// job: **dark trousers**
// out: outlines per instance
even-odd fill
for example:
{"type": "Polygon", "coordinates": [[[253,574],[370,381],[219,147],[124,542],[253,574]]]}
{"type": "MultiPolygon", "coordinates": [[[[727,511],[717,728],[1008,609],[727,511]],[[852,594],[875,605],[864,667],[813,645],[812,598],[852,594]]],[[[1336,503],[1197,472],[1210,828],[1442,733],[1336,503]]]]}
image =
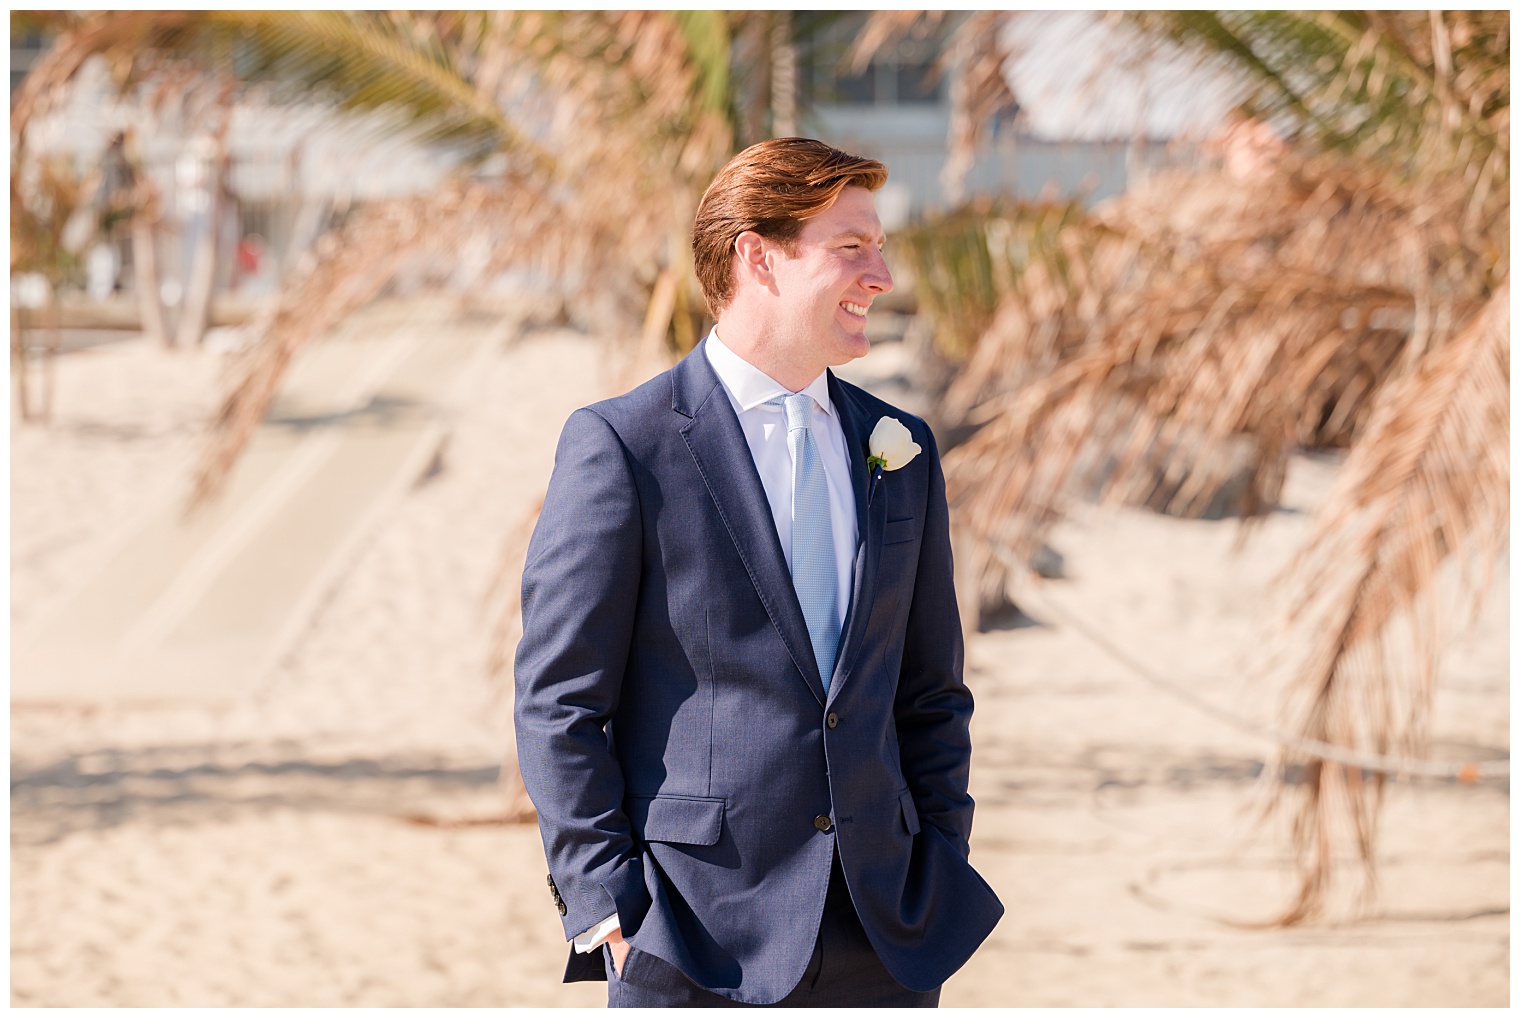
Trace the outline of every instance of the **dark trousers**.
{"type": "MultiPolygon", "coordinates": [[[[797,986],[774,1006],[799,1007],[938,1007],[940,989],[919,993],[904,988],[889,974],[871,946],[852,903],[836,855],[814,951],[797,986]]],[[[608,984],[608,1007],[730,1007],[745,1006],[696,985],[670,963],[630,947],[621,978],[613,967],[609,948],[603,948],[608,984]]]]}

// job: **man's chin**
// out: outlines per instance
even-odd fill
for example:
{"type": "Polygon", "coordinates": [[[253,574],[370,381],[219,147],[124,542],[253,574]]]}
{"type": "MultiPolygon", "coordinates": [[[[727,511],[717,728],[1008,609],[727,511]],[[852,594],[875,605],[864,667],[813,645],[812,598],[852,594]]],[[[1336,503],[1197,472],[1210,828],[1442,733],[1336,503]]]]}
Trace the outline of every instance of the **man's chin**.
{"type": "Polygon", "coordinates": [[[862,333],[853,338],[853,342],[841,344],[840,359],[834,362],[834,366],[838,366],[860,358],[870,352],[870,339],[862,333]]]}
{"type": "Polygon", "coordinates": [[[864,356],[869,352],[871,344],[863,324],[855,325],[851,327],[838,327],[828,345],[832,354],[830,361],[831,366],[837,366],[864,356]]]}

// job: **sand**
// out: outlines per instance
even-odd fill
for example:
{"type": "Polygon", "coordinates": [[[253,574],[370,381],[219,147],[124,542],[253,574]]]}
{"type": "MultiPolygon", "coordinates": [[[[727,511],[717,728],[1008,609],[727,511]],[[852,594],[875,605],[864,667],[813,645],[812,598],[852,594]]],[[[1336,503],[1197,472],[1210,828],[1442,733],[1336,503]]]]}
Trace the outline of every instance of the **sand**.
{"type": "MultiPolygon", "coordinates": [[[[600,984],[560,985],[566,945],[546,889],[537,827],[484,822],[502,811],[496,771],[508,744],[508,689],[485,676],[488,592],[504,546],[547,479],[557,429],[570,410],[603,394],[601,344],[570,330],[542,328],[504,345],[449,400],[450,435],[440,464],[377,522],[282,664],[233,699],[217,704],[14,706],[12,714],[12,1003],[18,1005],[603,1005],[600,984]]],[[[1245,683],[1270,577],[1305,532],[1303,512],[1279,513],[1237,554],[1234,523],[1172,520],[1145,513],[1085,511],[1054,534],[1069,577],[1045,585],[1049,617],[1003,618],[968,646],[968,680],[977,697],[972,791],[978,802],[972,858],[1009,909],[991,939],[944,990],[944,1005],[1506,1005],[1509,999],[1508,782],[1395,784],[1383,818],[1381,895],[1367,913],[1286,931],[1239,928],[1284,901],[1285,846],[1247,820],[1267,743],[1224,726],[1137,677],[1056,616],[1082,618],[1189,690],[1255,719],[1269,716],[1273,693],[1245,683]]],[[[12,431],[12,626],[19,629],[107,549],[133,514],[181,490],[223,367],[223,354],[167,354],[135,340],[70,353],[59,362],[56,420],[12,431]]],[[[1431,755],[1482,758],[1508,754],[1508,597],[1501,582],[1476,630],[1451,646],[1435,701],[1431,755]]],[[[1332,462],[1296,462],[1289,507],[1310,508],[1334,473],[1332,462]]],[[[885,347],[864,373],[891,374],[894,352],[885,347]]]]}

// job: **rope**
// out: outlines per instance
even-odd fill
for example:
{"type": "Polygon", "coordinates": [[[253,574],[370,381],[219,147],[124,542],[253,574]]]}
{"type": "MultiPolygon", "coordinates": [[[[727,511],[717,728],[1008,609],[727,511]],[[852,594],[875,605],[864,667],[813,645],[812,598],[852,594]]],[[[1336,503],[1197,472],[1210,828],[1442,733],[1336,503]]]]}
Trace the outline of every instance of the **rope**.
{"type": "Polygon", "coordinates": [[[1402,776],[1428,777],[1474,783],[1484,777],[1508,777],[1509,760],[1480,762],[1414,760],[1360,752],[1318,740],[1304,738],[1274,727],[1261,725],[1216,705],[1181,685],[1158,675],[1070,611],[1059,607],[1043,592],[1038,576],[1004,546],[993,543],[992,552],[1002,565],[1026,579],[1025,588],[1037,592],[1037,600],[1044,613],[1067,625],[1148,683],[1228,726],[1269,741],[1296,753],[1367,771],[1402,776]]]}

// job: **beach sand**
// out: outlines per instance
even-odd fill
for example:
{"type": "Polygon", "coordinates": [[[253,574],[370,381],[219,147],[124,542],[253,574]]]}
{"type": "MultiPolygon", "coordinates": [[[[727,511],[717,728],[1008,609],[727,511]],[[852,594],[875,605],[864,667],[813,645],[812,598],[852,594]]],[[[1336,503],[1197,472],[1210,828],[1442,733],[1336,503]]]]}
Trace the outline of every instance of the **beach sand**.
{"type": "MultiPolygon", "coordinates": [[[[600,343],[570,330],[542,328],[503,345],[451,395],[442,459],[373,525],[348,569],[319,603],[283,663],[221,703],[15,705],[12,711],[11,1001],[16,1005],[603,1005],[602,984],[560,984],[566,951],[535,825],[493,823],[504,807],[496,773],[509,744],[510,683],[486,678],[489,592],[506,544],[542,491],[564,416],[605,393],[600,343]]],[[[1069,577],[1046,583],[1023,616],[998,619],[968,646],[967,680],[976,696],[973,860],[1008,908],[984,948],[944,987],[944,1005],[1505,1005],[1509,1002],[1508,783],[1403,782],[1390,787],[1382,827],[1381,894],[1368,914],[1286,930],[1241,928],[1286,902],[1285,844],[1249,819],[1268,742],[1225,726],[1122,666],[1068,621],[1079,618],[1186,689],[1248,718],[1270,718],[1275,692],[1246,682],[1271,578],[1301,537],[1334,464],[1297,461],[1288,505],[1236,553],[1236,523],[1185,521],[1136,512],[1082,512],[1052,536],[1069,577]]],[[[182,490],[225,359],[206,350],[172,355],[134,339],[62,357],[54,422],[12,429],[12,631],[21,631],[117,540],[126,520],[182,490]]],[[[1451,646],[1434,701],[1430,754],[1476,760],[1508,755],[1507,562],[1478,627],[1451,646]]]]}

